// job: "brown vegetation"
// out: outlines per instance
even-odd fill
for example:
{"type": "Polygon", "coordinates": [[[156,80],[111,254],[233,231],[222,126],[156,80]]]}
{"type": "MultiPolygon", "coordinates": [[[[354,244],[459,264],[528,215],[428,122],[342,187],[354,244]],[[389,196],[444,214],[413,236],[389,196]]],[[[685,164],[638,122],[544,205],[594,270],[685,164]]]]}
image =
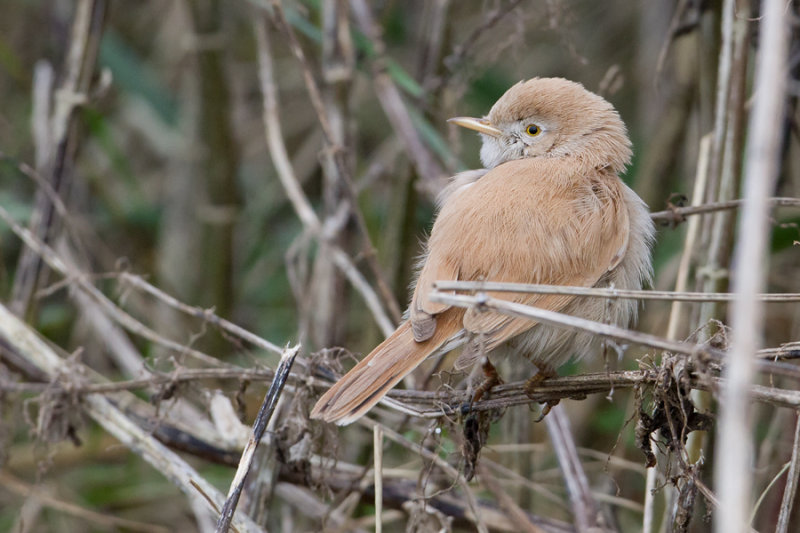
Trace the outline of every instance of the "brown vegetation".
{"type": "Polygon", "coordinates": [[[0,531],[213,531],[239,461],[248,466],[232,525],[239,531],[647,531],[792,531],[800,526],[796,492],[800,469],[800,271],[800,150],[797,103],[800,75],[800,6],[797,1],[648,2],[557,0],[544,2],[490,1],[240,0],[30,2],[10,0],[0,22],[0,349],[0,531]],[[332,381],[399,323],[421,238],[430,226],[435,195],[456,171],[478,167],[478,139],[446,125],[447,117],[481,114],[515,81],[534,76],[564,76],[612,101],[629,127],[636,156],[624,179],[648,202],[659,225],[653,289],[641,292],[442,283],[432,298],[589,331],[606,339],[604,356],[570,365],[535,389],[537,401],[566,400],[538,425],[539,406],[522,391],[527,370],[498,367],[507,381],[465,411],[466,392],[452,387],[451,359],[431,361],[356,425],[342,429],[307,419],[311,406],[332,381]],[[644,301],[637,329],[626,330],[485,297],[484,290],[561,292],[594,298],[636,298],[644,301]],[[297,354],[283,387],[264,400],[282,357],[297,354]],[[251,456],[241,455],[257,417],[266,434],[251,456]]]}

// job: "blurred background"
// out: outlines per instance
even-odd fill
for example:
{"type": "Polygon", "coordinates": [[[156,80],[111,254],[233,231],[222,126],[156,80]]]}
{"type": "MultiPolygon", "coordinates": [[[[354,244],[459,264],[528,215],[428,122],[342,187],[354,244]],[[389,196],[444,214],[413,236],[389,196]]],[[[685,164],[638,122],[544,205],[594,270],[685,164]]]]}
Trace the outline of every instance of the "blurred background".
{"type": "MultiPolygon", "coordinates": [[[[277,12],[272,2],[205,0],[118,2],[99,0],[4,0],[0,29],[0,205],[14,221],[30,229],[108,300],[106,308],[77,281],[42,262],[5,223],[0,224],[0,301],[71,359],[112,381],[146,378],[189,368],[274,368],[279,356],[203,319],[203,308],[281,347],[300,342],[304,360],[348,365],[384,338],[386,324],[397,324],[407,303],[416,258],[435,213],[435,193],[458,171],[479,167],[479,137],[445,123],[452,116],[483,116],[508,86],[533,76],[562,76],[606,97],[619,111],[633,140],[635,157],[623,179],[655,210],[738,198],[754,54],[759,42],[756,3],[735,1],[735,21],[725,34],[720,1],[543,0],[539,1],[285,1],[277,12]],[[135,275],[197,311],[193,317],[121,275],[135,275]],[[708,184],[694,193],[702,138],[709,133],[708,184]],[[731,40],[731,70],[721,85],[718,75],[726,34],[731,40]],[[123,311],[153,334],[122,325],[111,309],[123,311]],[[294,178],[294,202],[287,195],[287,174],[294,178]],[[276,165],[275,157],[285,148],[288,159],[276,165]],[[308,93],[309,76],[319,93],[308,93]]],[[[209,530],[210,517],[165,477],[73,407],[79,400],[16,384],[49,382],[4,348],[0,363],[0,531],[209,530]]],[[[344,465],[371,465],[372,439],[364,426],[337,431],[304,421],[272,428],[284,447],[265,460],[274,481],[259,501],[264,522],[272,531],[372,530],[375,508],[341,484],[329,483],[344,471],[318,456],[338,456],[344,465]]],[[[637,401],[633,390],[624,389],[565,403],[582,462],[610,523],[623,532],[641,530],[645,491],[645,457],[636,442],[637,401]]],[[[533,424],[537,414],[524,406],[509,408],[492,428],[482,456],[516,503],[528,513],[554,520],[547,532],[572,522],[565,487],[543,424],[533,424]]],[[[674,290],[680,269],[689,274],[684,290],[726,292],[737,211],[704,214],[694,247],[686,249],[686,225],[678,216],[660,225],[654,255],[656,289],[674,290]]],[[[388,496],[384,528],[391,531],[475,530],[469,520],[454,513],[455,521],[414,508],[423,494],[461,490],[442,480],[437,467],[395,442],[385,448],[384,468],[392,468],[398,496],[388,496]]],[[[215,375],[203,380],[158,383],[134,390],[139,401],[191,424],[207,419],[212,398],[222,395],[245,425],[251,424],[267,386],[263,375],[228,379],[215,375]]],[[[794,411],[761,403],[756,408],[755,495],[764,495],[753,515],[757,530],[774,529],[786,479],[778,475],[792,454],[794,411]]],[[[783,125],[782,165],[774,196],[800,197],[800,161],[796,104],[800,71],[797,2],[786,2],[792,21],[789,110],[783,125]]],[[[798,208],[774,210],[768,282],[769,292],[800,292],[798,208]]],[[[654,530],[707,531],[709,506],[699,495],[683,530],[675,526],[672,486],[686,477],[673,458],[661,454],[656,489],[654,530]]],[[[726,306],[694,303],[681,306],[670,332],[675,338],[726,345],[726,306]]],[[[458,468],[459,454],[453,427],[399,419],[389,413],[388,424],[458,468]]],[[[603,358],[569,365],[562,374],[655,366],[662,354],[628,346],[603,358]]],[[[796,303],[769,304],[763,343],[771,348],[800,338],[800,309],[796,303]]],[[[187,460],[224,494],[233,473],[230,462],[183,449],[187,460]]],[[[301,420],[320,391],[297,379],[279,415],[301,420]]],[[[666,337],[672,304],[651,301],[643,307],[637,329],[666,337]]],[[[704,441],[697,476],[711,487],[713,442],[704,441]]],[[[491,490],[471,482],[476,497],[493,501],[491,490]]],[[[492,532],[514,529],[494,519],[485,511],[492,532]]],[[[697,398],[703,409],[715,409],[712,398],[697,398]]]]}

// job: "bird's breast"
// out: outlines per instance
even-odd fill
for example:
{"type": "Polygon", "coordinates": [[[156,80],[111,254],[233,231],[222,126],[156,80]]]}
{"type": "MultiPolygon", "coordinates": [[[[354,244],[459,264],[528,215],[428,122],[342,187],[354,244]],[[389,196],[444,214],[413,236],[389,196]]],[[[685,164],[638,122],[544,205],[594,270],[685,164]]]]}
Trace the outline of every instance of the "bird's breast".
{"type": "Polygon", "coordinates": [[[581,242],[586,224],[604,224],[613,214],[613,195],[598,192],[580,166],[565,160],[551,160],[536,158],[509,162],[494,168],[451,201],[444,204],[432,230],[429,246],[437,249],[460,266],[463,279],[484,279],[529,282],[552,278],[551,265],[563,265],[566,256],[580,252],[580,248],[593,244],[581,242]]]}

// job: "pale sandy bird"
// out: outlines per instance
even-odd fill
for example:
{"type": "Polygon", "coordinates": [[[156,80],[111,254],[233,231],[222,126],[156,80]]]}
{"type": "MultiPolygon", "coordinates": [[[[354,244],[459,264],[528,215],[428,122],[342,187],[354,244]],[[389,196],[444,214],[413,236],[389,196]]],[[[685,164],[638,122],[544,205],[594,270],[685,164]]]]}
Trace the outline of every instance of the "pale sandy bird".
{"type": "MultiPolygon", "coordinates": [[[[624,124],[611,104],[576,83],[560,78],[536,78],[513,85],[495,104],[484,119],[457,117],[450,122],[480,132],[483,141],[480,156],[485,169],[458,174],[439,199],[440,209],[427,244],[406,321],[321,397],[310,416],[343,425],[355,421],[382,399],[387,392],[431,355],[464,343],[455,367],[462,369],[482,360],[489,376],[493,368],[484,355],[505,344],[515,354],[526,357],[539,369],[532,381],[555,375],[555,370],[567,360],[600,353],[600,342],[595,336],[496,313],[452,307],[429,300],[436,280],[481,280],[560,285],[638,289],[652,277],[650,251],[654,229],[646,204],[618,178],[633,154],[624,124]]],[[[609,300],[559,295],[492,293],[488,295],[597,321],[626,326],[636,317],[637,303],[632,300],[609,300]]]]}

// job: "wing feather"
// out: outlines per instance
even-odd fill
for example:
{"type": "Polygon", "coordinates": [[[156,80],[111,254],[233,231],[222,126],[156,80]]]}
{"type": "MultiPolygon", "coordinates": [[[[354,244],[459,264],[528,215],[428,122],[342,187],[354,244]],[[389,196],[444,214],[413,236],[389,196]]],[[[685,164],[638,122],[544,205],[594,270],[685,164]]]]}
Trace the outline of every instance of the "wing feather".
{"type": "MultiPolygon", "coordinates": [[[[484,280],[553,285],[595,286],[609,270],[617,267],[626,253],[630,228],[627,210],[623,201],[623,185],[619,178],[603,170],[589,169],[578,163],[533,158],[505,163],[492,170],[453,197],[444,205],[431,234],[426,261],[421,271],[411,306],[412,327],[418,341],[430,338],[436,327],[436,316],[450,307],[427,299],[436,280],[484,280]]],[[[473,308],[465,312],[463,322],[466,331],[480,337],[481,348],[485,353],[534,326],[536,322],[489,311],[483,312],[473,308]]],[[[575,297],[567,295],[497,293],[489,296],[554,311],[562,311],[575,297]]],[[[468,347],[462,356],[470,358],[468,347]]]]}

